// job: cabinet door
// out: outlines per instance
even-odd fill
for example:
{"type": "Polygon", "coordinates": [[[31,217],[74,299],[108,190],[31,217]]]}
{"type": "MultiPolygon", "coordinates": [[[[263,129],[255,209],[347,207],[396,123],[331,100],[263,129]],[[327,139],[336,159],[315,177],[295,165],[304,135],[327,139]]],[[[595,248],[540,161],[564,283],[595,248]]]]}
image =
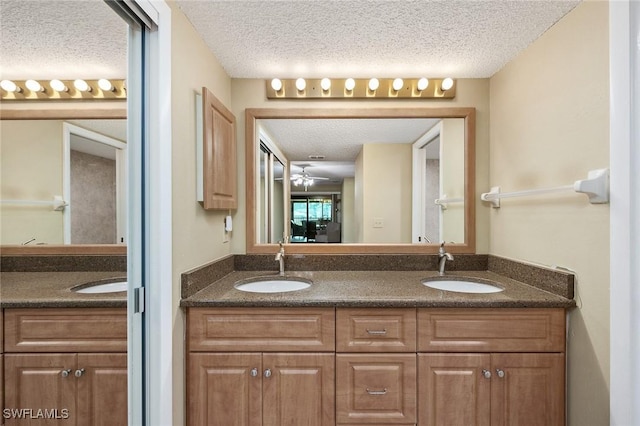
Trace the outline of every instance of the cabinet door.
{"type": "Polygon", "coordinates": [[[491,391],[492,425],[515,426],[519,425],[534,426],[543,426],[564,425],[564,403],[565,389],[564,354],[555,353],[553,354],[492,354],[492,387],[491,391]]]}
{"type": "Polygon", "coordinates": [[[416,354],[385,354],[336,354],[336,415],[338,424],[415,424],[417,419],[416,410],[416,354]]]}
{"type": "Polygon", "coordinates": [[[73,425],[80,424],[76,407],[76,382],[74,373],[77,363],[75,354],[5,354],[5,387],[8,391],[5,396],[5,409],[12,410],[6,420],[6,425],[59,425],[63,420],[65,425],[73,425]]]}
{"type": "Polygon", "coordinates": [[[418,354],[418,410],[419,426],[456,426],[460,425],[477,426],[490,424],[490,402],[491,380],[483,376],[483,370],[491,370],[491,359],[489,354],[418,354]]]}
{"type": "Polygon", "coordinates": [[[308,426],[335,426],[335,388],[334,384],[335,370],[335,355],[327,353],[276,353],[263,355],[263,426],[303,425],[308,426]]]}
{"type": "Polygon", "coordinates": [[[188,357],[187,398],[187,412],[188,424],[192,426],[260,426],[262,422],[262,402],[261,353],[190,353],[188,357]]]}
{"type": "Polygon", "coordinates": [[[77,371],[82,373],[78,378],[76,375],[78,394],[78,418],[82,420],[82,425],[95,426],[127,425],[127,354],[78,354],[77,371]]]}
{"type": "Polygon", "coordinates": [[[235,117],[207,88],[202,87],[203,103],[203,146],[204,150],[203,161],[203,193],[204,209],[237,209],[236,168],[236,140],[235,117]]]}

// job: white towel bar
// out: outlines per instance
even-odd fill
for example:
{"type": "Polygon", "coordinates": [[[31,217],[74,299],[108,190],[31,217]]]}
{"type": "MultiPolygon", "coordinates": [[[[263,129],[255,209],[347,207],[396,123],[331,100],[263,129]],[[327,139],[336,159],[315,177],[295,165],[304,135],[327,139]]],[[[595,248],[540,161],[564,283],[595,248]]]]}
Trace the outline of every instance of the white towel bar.
{"type": "Polygon", "coordinates": [[[0,200],[0,204],[22,205],[43,206],[52,206],[53,210],[57,211],[61,211],[65,209],[69,204],[63,200],[61,196],[54,196],[52,201],[28,200],[0,200]]]}

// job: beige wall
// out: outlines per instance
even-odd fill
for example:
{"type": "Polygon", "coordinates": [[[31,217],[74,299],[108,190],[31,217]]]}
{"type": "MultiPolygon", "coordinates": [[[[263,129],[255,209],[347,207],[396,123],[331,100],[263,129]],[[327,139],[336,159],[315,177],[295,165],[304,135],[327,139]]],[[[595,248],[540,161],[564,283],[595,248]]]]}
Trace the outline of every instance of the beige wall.
{"type": "MultiPolygon", "coordinates": [[[[608,6],[607,2],[589,1],[579,5],[517,58],[491,78],[491,144],[490,175],[491,185],[500,185],[504,191],[565,185],[586,177],[589,170],[609,167],[608,6]]],[[[577,300],[579,307],[571,313],[568,340],[568,425],[606,425],[609,421],[609,205],[590,205],[584,194],[566,194],[503,200],[500,210],[491,210],[490,253],[550,266],[557,265],[575,270],[577,277],[577,300]]]]}
{"type": "Polygon", "coordinates": [[[363,237],[362,243],[411,243],[412,211],[412,144],[364,144],[362,149],[363,161],[363,213],[362,217],[363,237]]]}
{"type": "MultiPolygon", "coordinates": [[[[464,198],[465,193],[464,176],[464,119],[444,119],[441,124],[440,141],[441,152],[440,161],[441,184],[440,194],[445,195],[449,198],[464,198]]],[[[451,203],[441,211],[442,219],[442,229],[441,240],[447,242],[464,243],[464,203],[451,203]]]]}
{"type": "Polygon", "coordinates": [[[344,243],[351,243],[355,242],[356,227],[355,216],[355,178],[344,178],[341,193],[341,224],[342,230],[341,241],[344,243]]]}
{"type": "MultiPolygon", "coordinates": [[[[179,307],[180,295],[180,274],[193,268],[223,257],[231,252],[231,243],[223,243],[225,211],[205,211],[196,200],[196,150],[195,93],[201,91],[202,86],[206,86],[226,107],[231,107],[230,79],[186,18],[173,2],[169,2],[172,12],[172,133],[173,145],[172,152],[173,222],[174,320],[174,414],[173,425],[181,425],[184,421],[184,370],[183,315],[179,307]]],[[[234,240],[238,236],[233,232],[230,239],[234,240]]],[[[234,219],[234,225],[240,223],[234,219]]]]}
{"type": "MultiPolygon", "coordinates": [[[[62,142],[63,136],[62,121],[2,120],[0,126],[0,198],[4,200],[9,199],[51,201],[55,195],[63,196],[62,181],[63,177],[62,158],[63,153],[62,142]]],[[[1,239],[0,244],[20,244],[32,238],[37,238],[33,243],[62,244],[64,240],[63,227],[63,213],[46,206],[30,206],[2,205],[0,212],[1,239]]]]}
{"type": "MultiPolygon", "coordinates": [[[[265,81],[261,79],[233,79],[231,87],[232,110],[237,119],[238,137],[238,183],[240,192],[238,212],[234,222],[234,237],[232,243],[233,253],[246,253],[245,229],[241,228],[245,221],[245,150],[244,113],[246,108],[365,108],[430,107],[476,107],[476,199],[479,199],[480,193],[485,191],[489,183],[489,79],[463,79],[457,80],[456,98],[452,100],[347,100],[268,100],[266,96],[265,81]]],[[[489,248],[489,212],[485,209],[478,208],[476,216],[477,253],[487,253],[489,248]]]]}

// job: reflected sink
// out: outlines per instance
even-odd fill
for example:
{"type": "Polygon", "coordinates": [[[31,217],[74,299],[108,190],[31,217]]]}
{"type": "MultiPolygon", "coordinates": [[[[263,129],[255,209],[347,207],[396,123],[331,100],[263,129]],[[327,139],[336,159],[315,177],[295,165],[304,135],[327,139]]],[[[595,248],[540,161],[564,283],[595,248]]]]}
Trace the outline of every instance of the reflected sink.
{"type": "Polygon", "coordinates": [[[125,278],[119,278],[117,279],[103,280],[81,285],[74,288],[72,290],[77,293],[88,294],[113,293],[118,292],[123,292],[127,291],[127,282],[125,278]]]}
{"type": "Polygon", "coordinates": [[[423,279],[422,284],[428,287],[440,290],[463,293],[485,294],[502,292],[504,289],[484,280],[478,279],[464,279],[453,277],[436,277],[438,278],[423,279]]]}
{"type": "Polygon", "coordinates": [[[309,280],[301,278],[293,278],[273,276],[271,277],[264,277],[252,278],[239,281],[234,285],[235,289],[246,292],[261,293],[274,293],[298,291],[305,289],[311,286],[312,282],[309,280]]]}

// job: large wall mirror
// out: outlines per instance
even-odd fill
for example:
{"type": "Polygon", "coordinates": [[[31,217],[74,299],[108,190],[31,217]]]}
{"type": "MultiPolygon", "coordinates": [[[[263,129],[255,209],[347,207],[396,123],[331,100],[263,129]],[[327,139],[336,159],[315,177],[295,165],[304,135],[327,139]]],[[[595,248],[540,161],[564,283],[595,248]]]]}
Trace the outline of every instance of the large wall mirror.
{"type": "Polygon", "coordinates": [[[278,242],[285,241],[289,253],[435,253],[440,242],[445,241],[452,252],[475,253],[475,108],[462,108],[331,109],[246,109],[247,220],[247,253],[271,253],[278,242]]]}
{"type": "Polygon", "coordinates": [[[126,109],[93,110],[89,108],[79,110],[23,111],[4,111],[0,125],[2,148],[1,169],[2,173],[0,214],[2,223],[1,245],[3,254],[126,254],[127,200],[126,188],[127,176],[126,109]]]}

